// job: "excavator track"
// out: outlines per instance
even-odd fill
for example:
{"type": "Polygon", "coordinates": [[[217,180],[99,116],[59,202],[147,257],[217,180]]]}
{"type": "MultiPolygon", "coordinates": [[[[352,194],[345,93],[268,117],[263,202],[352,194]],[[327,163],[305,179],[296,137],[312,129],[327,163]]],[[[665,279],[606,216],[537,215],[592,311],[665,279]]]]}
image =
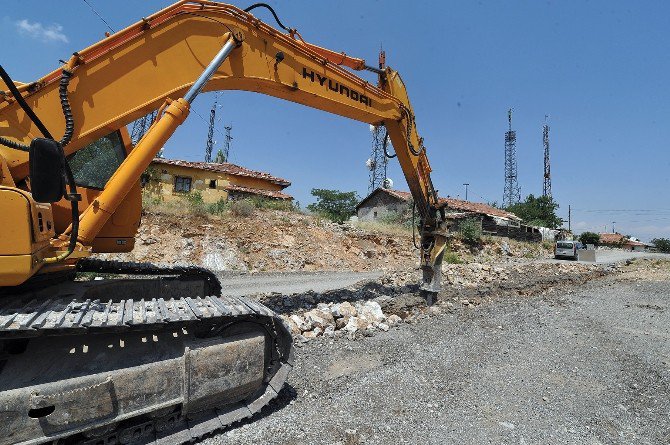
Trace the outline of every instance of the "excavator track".
{"type": "Polygon", "coordinates": [[[293,350],[290,331],[279,317],[263,305],[245,298],[204,295],[221,292],[215,275],[205,269],[186,267],[165,268],[144,264],[85,260],[78,266],[79,271],[135,275],[158,275],[158,278],[119,278],[88,281],[74,281],[0,298],[0,444],[80,443],[100,445],[146,443],[169,444],[190,442],[257,413],[279,393],[293,364],[293,350]]]}

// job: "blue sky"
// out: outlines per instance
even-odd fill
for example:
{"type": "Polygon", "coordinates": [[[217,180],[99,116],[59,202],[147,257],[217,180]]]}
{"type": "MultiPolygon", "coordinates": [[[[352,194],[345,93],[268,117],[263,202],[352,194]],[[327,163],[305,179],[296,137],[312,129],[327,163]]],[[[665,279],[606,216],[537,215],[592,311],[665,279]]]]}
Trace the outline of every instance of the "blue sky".
{"type": "MultiPolygon", "coordinates": [[[[454,2],[358,1],[320,2],[296,0],[289,2],[270,1],[285,24],[298,29],[307,41],[376,62],[380,43],[387,52],[387,63],[399,71],[406,82],[434,172],[433,180],[441,195],[464,196],[463,183],[470,182],[469,199],[501,202],[504,182],[504,138],[507,108],[514,107],[514,126],[517,133],[518,171],[522,195],[542,193],[542,126],[545,114],[550,116],[553,196],[560,205],[559,214],[565,219],[570,204],[573,230],[609,231],[615,221],[617,231],[647,239],[670,235],[670,199],[668,195],[670,98],[667,75],[670,71],[670,1],[484,1],[454,2]]],[[[224,92],[216,140],[223,144],[223,125],[233,125],[232,162],[287,178],[294,184],[287,190],[303,205],[311,202],[311,187],[356,190],[362,197],[367,193],[368,173],[365,167],[372,141],[367,125],[280,100],[245,92],[224,92]]],[[[2,64],[16,80],[31,81],[58,67],[58,60],[101,39],[107,27],[82,0],[62,2],[5,0],[1,15],[0,38],[3,43],[2,64]]],[[[195,112],[166,145],[166,157],[202,161],[213,94],[202,95],[196,100],[195,112]]],[[[87,0],[116,31],[167,5],[169,1],[87,0]]],[[[398,189],[407,189],[395,159],[389,173],[398,189]]],[[[272,24],[271,15],[257,9],[257,16],[272,24]]],[[[235,5],[245,8],[251,1],[235,5]]]]}

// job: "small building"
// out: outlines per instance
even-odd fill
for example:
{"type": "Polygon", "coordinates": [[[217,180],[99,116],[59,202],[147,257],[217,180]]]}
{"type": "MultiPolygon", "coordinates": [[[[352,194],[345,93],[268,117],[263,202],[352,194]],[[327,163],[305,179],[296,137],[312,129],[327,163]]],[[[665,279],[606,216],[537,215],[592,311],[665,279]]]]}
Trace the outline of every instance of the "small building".
{"type": "MultiPolygon", "coordinates": [[[[543,238],[543,234],[538,227],[523,225],[520,218],[512,213],[485,204],[451,198],[441,198],[440,202],[446,205],[447,216],[454,221],[453,227],[457,228],[459,222],[466,218],[473,218],[479,221],[481,225],[482,233],[487,234],[507,237],[522,240],[540,242],[543,238]]],[[[382,188],[378,188],[362,200],[356,207],[357,216],[359,221],[366,221],[383,220],[389,213],[401,213],[411,207],[412,195],[408,192],[382,188]]]]}
{"type": "Polygon", "coordinates": [[[600,233],[600,245],[604,246],[621,248],[626,250],[637,251],[643,251],[648,250],[648,245],[640,241],[636,238],[629,238],[621,234],[617,233],[600,233]]]}
{"type": "Polygon", "coordinates": [[[211,163],[155,158],[145,173],[142,178],[142,186],[151,192],[159,195],[165,200],[170,200],[194,191],[200,191],[204,202],[213,203],[222,199],[229,200],[236,200],[251,197],[258,197],[281,200],[293,200],[291,196],[282,191],[292,183],[286,180],[267,173],[248,169],[231,163],[211,163]]]}

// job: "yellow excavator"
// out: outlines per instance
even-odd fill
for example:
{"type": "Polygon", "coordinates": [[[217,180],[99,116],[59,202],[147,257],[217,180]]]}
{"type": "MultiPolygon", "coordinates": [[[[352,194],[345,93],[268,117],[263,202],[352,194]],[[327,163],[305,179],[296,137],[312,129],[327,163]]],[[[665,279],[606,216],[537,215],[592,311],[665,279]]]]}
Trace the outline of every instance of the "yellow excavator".
{"type": "Polygon", "coordinates": [[[395,70],[368,66],[364,60],[307,43],[295,29],[284,26],[272,8],[262,2],[245,9],[209,1],[180,1],[75,54],[59,69],[32,83],[15,82],[0,66],[0,222],[3,232],[0,242],[0,444],[79,443],[104,444],[188,442],[259,412],[282,388],[293,363],[292,339],[287,328],[273,312],[251,299],[222,296],[217,276],[199,267],[158,267],[154,265],[97,260],[91,255],[98,252],[130,252],[141,218],[141,175],[178,126],[187,118],[191,104],[201,91],[242,90],[265,94],[385,128],[411,191],[419,217],[421,288],[430,301],[440,289],[440,268],[447,238],[445,216],[430,178],[431,170],[404,84],[395,70]],[[125,126],[157,109],[158,114],[146,135],[133,147],[125,126]],[[251,14],[257,8],[269,9],[282,32],[266,24],[251,14]],[[378,77],[374,85],[353,73],[368,70],[378,77]],[[108,277],[100,280],[84,280],[85,272],[108,277]]]}

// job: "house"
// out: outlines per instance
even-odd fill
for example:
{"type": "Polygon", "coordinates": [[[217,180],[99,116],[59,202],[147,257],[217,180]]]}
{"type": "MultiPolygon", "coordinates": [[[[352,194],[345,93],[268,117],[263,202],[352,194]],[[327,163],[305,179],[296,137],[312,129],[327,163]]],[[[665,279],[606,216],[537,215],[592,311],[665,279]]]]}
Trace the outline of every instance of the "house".
{"type": "Polygon", "coordinates": [[[612,247],[618,247],[626,250],[637,251],[643,251],[647,250],[649,246],[645,243],[641,242],[636,238],[629,238],[621,234],[617,233],[600,233],[600,245],[612,247]]]}
{"type": "MultiPolygon", "coordinates": [[[[479,203],[451,198],[441,198],[440,203],[446,205],[447,217],[454,220],[453,228],[457,228],[460,221],[467,217],[476,219],[480,222],[483,233],[492,235],[503,236],[516,239],[532,241],[540,241],[544,238],[539,228],[523,225],[520,218],[511,213],[483,203],[479,203]]],[[[362,200],[356,207],[357,216],[360,221],[372,221],[382,219],[390,213],[401,213],[409,208],[412,201],[412,195],[408,192],[382,188],[378,188],[362,200]]]]}
{"type": "Polygon", "coordinates": [[[206,203],[216,202],[221,199],[234,200],[250,197],[258,197],[281,200],[293,200],[291,196],[282,191],[292,183],[286,180],[267,173],[248,169],[231,163],[216,163],[196,162],[159,158],[155,158],[152,162],[142,178],[142,186],[151,192],[159,195],[165,200],[170,200],[198,190],[206,203]]]}

